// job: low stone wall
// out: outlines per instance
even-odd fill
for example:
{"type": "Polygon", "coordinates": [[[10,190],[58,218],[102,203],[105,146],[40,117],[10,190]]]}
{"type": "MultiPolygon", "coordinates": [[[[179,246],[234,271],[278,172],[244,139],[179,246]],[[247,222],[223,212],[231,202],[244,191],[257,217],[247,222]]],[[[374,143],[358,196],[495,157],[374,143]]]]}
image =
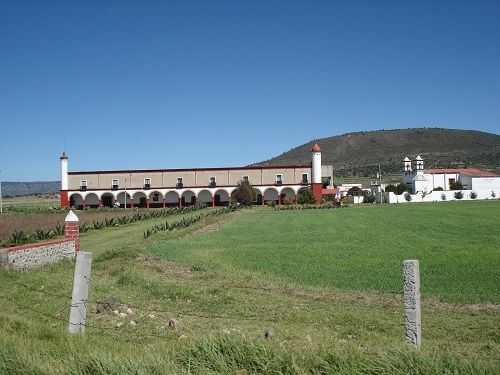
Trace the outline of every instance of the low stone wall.
{"type": "Polygon", "coordinates": [[[8,264],[10,269],[19,270],[28,270],[45,264],[57,262],[65,258],[74,258],[76,254],[76,242],[73,240],[62,239],[64,240],[59,240],[8,248],[8,264]]]}

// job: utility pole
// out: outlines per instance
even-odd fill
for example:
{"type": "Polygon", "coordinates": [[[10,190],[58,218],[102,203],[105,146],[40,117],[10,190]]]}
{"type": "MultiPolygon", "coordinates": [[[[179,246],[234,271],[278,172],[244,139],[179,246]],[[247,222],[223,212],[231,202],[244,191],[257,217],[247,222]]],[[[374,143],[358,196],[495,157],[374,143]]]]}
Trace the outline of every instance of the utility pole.
{"type": "MultiPolygon", "coordinates": [[[[3,205],[2,192],[1,185],[2,181],[1,183],[1,177],[0,179],[0,215],[4,214],[3,213],[3,205]]],[[[0,169],[0,173],[2,172],[0,169]]]]}
{"type": "Polygon", "coordinates": [[[124,193],[125,194],[124,197],[124,203],[125,201],[124,207],[126,210],[127,206],[127,192],[126,188],[127,180],[125,177],[124,193]]]}

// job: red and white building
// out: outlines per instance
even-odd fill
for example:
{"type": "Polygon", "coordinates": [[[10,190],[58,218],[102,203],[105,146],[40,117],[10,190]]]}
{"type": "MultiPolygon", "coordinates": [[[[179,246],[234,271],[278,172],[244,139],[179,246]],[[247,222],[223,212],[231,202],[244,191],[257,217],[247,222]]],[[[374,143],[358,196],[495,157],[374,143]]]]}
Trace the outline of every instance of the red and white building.
{"type": "Polygon", "coordinates": [[[264,204],[270,200],[278,204],[295,201],[299,190],[305,187],[311,189],[317,202],[321,203],[324,194],[332,194],[331,189],[322,189],[322,180],[321,149],[316,143],[311,150],[311,165],[261,166],[217,168],[170,169],[68,172],[68,158],[65,153],[60,157],[61,165],[61,207],[73,207],[81,209],[88,207],[116,206],[132,208],[137,207],[155,208],[191,205],[199,202],[214,206],[225,205],[231,203],[231,196],[240,181],[248,181],[257,191],[256,204],[264,204]]]}

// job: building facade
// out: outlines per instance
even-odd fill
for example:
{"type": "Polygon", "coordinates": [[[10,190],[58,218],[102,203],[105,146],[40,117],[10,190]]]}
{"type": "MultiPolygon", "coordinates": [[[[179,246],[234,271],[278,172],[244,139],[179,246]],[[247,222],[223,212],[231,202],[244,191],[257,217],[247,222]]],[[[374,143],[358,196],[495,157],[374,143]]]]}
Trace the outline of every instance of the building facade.
{"type": "Polygon", "coordinates": [[[247,181],[257,190],[256,204],[264,204],[270,200],[281,205],[285,200],[295,202],[299,189],[306,187],[311,189],[318,204],[322,201],[321,149],[316,143],[311,150],[311,165],[237,167],[233,168],[208,168],[139,170],[68,172],[68,158],[64,152],[61,158],[61,207],[74,207],[79,209],[117,206],[131,208],[137,207],[154,208],[181,206],[203,203],[213,206],[223,206],[231,203],[231,195],[241,181],[247,181]]]}

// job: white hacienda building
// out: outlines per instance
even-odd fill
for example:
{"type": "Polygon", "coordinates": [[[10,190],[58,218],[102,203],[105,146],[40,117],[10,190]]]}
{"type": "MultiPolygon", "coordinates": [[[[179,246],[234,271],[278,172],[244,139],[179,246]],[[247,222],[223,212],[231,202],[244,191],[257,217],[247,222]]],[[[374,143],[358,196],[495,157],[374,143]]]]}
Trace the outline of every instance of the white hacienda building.
{"type": "MultiPolygon", "coordinates": [[[[324,195],[332,194],[335,189],[322,189],[322,171],[330,171],[330,168],[322,168],[320,147],[315,143],[311,151],[311,163],[307,165],[269,166],[258,166],[227,168],[165,169],[155,170],[86,171],[78,172],[68,172],[68,158],[64,152],[61,158],[61,207],[72,207],[80,209],[91,207],[95,208],[104,206],[136,207],[154,208],[191,205],[199,202],[214,206],[231,204],[231,196],[240,181],[249,181],[257,191],[256,205],[271,201],[280,204],[286,200],[290,202],[295,201],[299,190],[303,188],[311,189],[317,202],[321,202],[324,195]]],[[[332,176],[324,176],[328,179],[332,176]]]]}
{"type": "MultiPolygon", "coordinates": [[[[403,181],[410,189],[412,193],[412,201],[420,202],[447,200],[454,200],[457,190],[451,190],[451,185],[459,181],[462,185],[463,200],[474,199],[494,199],[500,197],[500,176],[490,172],[484,171],[474,168],[428,169],[424,169],[424,159],[419,155],[411,161],[407,156],[403,162],[403,181]]],[[[390,192],[387,197],[389,203],[401,203],[405,201],[404,197],[395,195],[394,193],[390,192]]]]}

